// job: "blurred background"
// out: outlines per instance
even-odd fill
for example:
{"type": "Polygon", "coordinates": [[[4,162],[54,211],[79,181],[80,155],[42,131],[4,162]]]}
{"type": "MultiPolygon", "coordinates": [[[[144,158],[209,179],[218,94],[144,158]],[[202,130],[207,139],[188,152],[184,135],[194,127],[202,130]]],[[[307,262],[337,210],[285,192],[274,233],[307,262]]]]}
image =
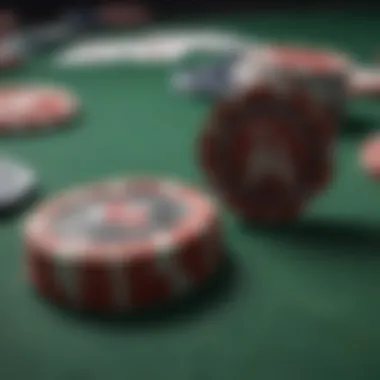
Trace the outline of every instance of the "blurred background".
{"type": "MultiPolygon", "coordinates": [[[[353,0],[268,0],[264,1],[234,0],[209,0],[205,1],[199,0],[178,1],[170,0],[158,1],[150,0],[146,0],[141,2],[135,1],[119,1],[117,3],[138,4],[148,8],[159,18],[183,17],[200,15],[204,13],[210,13],[236,11],[272,11],[281,10],[290,11],[307,9],[312,10],[324,10],[328,11],[350,7],[366,9],[371,8],[380,8],[380,3],[368,0],[363,1],[353,0]]],[[[21,0],[9,1],[0,1],[1,6],[4,8],[14,9],[20,16],[24,22],[34,22],[56,17],[68,9],[75,7],[84,7],[82,8],[97,6],[106,2],[78,0],[58,0],[56,1],[40,0],[25,1],[21,0]]]]}

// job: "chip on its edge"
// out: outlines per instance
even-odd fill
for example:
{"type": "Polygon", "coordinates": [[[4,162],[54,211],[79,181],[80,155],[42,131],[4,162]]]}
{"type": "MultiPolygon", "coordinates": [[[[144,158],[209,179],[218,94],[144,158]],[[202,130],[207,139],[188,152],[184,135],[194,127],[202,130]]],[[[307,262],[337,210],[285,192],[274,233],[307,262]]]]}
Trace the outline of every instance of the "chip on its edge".
{"type": "Polygon", "coordinates": [[[333,163],[326,137],[331,131],[330,119],[326,117],[324,110],[310,101],[307,93],[297,91],[286,92],[286,96],[271,86],[254,87],[241,98],[220,103],[214,110],[200,137],[199,146],[200,165],[212,187],[233,211],[244,218],[253,221],[275,223],[298,219],[311,197],[322,190],[331,180],[331,167],[333,163]]]}

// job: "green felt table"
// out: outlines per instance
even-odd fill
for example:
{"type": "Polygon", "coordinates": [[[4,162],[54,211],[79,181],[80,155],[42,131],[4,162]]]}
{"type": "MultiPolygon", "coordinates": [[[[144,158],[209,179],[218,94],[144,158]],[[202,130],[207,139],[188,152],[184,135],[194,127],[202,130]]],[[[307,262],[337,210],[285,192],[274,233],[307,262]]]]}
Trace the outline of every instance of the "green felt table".
{"type": "MultiPolygon", "coordinates": [[[[114,321],[77,316],[52,307],[36,298],[30,291],[24,277],[21,231],[22,215],[0,223],[0,379],[18,380],[74,380],[78,379],[183,380],[281,380],[378,379],[380,374],[380,194],[378,186],[366,178],[357,161],[357,151],[361,140],[378,127],[379,105],[374,102],[350,102],[347,119],[343,124],[337,152],[337,175],[333,185],[323,196],[313,202],[303,220],[292,226],[274,229],[251,228],[236,220],[227,210],[223,210],[226,236],[230,249],[228,266],[222,276],[197,296],[163,313],[114,321]]],[[[46,196],[76,184],[110,176],[148,173],[173,177],[204,187],[202,175],[196,164],[194,142],[208,111],[208,104],[177,97],[168,89],[167,80],[170,69],[166,66],[142,67],[119,65],[99,68],[63,70],[53,64],[49,54],[34,58],[25,68],[2,79],[54,81],[68,85],[83,99],[84,109],[83,116],[72,129],[42,137],[0,140],[0,148],[24,159],[36,168],[46,196]]],[[[345,50],[358,59],[368,60],[373,57],[378,41],[377,26],[380,20],[377,15],[324,12],[292,15],[270,14],[213,19],[208,23],[275,40],[317,43],[345,50]]]]}

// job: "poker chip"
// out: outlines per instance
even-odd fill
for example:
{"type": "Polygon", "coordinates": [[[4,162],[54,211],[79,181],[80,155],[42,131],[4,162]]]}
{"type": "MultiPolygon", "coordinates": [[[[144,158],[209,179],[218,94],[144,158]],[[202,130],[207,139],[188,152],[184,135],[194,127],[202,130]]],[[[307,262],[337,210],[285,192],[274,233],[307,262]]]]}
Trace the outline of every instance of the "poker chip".
{"type": "Polygon", "coordinates": [[[55,128],[61,127],[71,121],[79,111],[79,101],[74,95],[66,90],[59,88],[50,86],[26,85],[4,85],[0,87],[0,134],[16,134],[22,132],[31,133],[45,131],[55,128]]]}
{"type": "Polygon", "coordinates": [[[8,156],[2,156],[0,159],[0,215],[8,215],[27,205],[35,197],[38,186],[38,182],[35,173],[31,168],[17,160],[8,156]]]}
{"type": "Polygon", "coordinates": [[[339,121],[343,113],[346,101],[348,76],[350,64],[348,59],[342,54],[334,52],[294,46],[262,46],[246,53],[234,68],[233,73],[235,91],[239,94],[243,93],[253,85],[270,83],[279,86],[297,88],[308,92],[313,99],[327,109],[333,118],[339,121]]]}
{"type": "Polygon", "coordinates": [[[375,97],[375,98],[380,96],[380,69],[373,67],[363,67],[359,66],[353,70],[350,77],[349,88],[350,95],[354,97],[375,97]]]}
{"type": "Polygon", "coordinates": [[[346,103],[348,74],[350,65],[349,60],[342,54],[334,52],[307,48],[285,47],[275,47],[268,52],[268,59],[273,62],[275,80],[281,80],[284,84],[301,88],[309,92],[313,99],[323,106],[338,123],[344,112],[344,107],[346,103]]]}
{"type": "Polygon", "coordinates": [[[380,179],[380,135],[375,135],[366,140],[361,147],[360,152],[360,161],[363,168],[367,175],[376,180],[380,179]]]}
{"type": "Polygon", "coordinates": [[[347,59],[341,54],[329,51],[324,51],[316,49],[287,46],[273,46],[266,52],[268,59],[274,61],[278,67],[280,67],[285,70],[297,70],[303,72],[308,71],[314,74],[325,75],[330,75],[334,72],[340,73],[345,71],[348,63],[347,59]]]}
{"type": "Polygon", "coordinates": [[[47,299],[74,309],[109,312],[144,308],[167,302],[190,291],[198,286],[215,271],[222,257],[222,247],[218,213],[211,200],[199,191],[185,185],[165,179],[145,178],[107,180],[69,191],[41,205],[28,219],[25,226],[25,240],[29,279],[38,293],[47,299]]]}
{"type": "Polygon", "coordinates": [[[230,208],[245,219],[262,222],[276,222],[294,220],[300,216],[311,198],[331,181],[332,167],[330,146],[326,146],[326,136],[322,133],[331,130],[330,119],[326,117],[325,111],[308,98],[306,93],[293,90],[282,93],[278,89],[268,86],[255,87],[242,98],[221,102],[213,112],[200,137],[199,149],[200,163],[207,179],[215,191],[230,208]]]}

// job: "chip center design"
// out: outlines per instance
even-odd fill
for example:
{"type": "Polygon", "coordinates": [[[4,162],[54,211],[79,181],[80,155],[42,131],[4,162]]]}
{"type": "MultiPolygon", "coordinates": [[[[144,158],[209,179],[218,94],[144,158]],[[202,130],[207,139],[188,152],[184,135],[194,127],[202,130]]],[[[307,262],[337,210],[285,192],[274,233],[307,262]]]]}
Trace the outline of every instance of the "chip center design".
{"type": "Polygon", "coordinates": [[[86,240],[98,244],[130,244],[148,240],[162,233],[169,233],[181,224],[190,211],[187,207],[173,199],[161,194],[132,194],[126,193],[121,197],[99,196],[84,203],[71,205],[59,211],[52,225],[53,232],[59,239],[78,240],[86,240]]]}
{"type": "Polygon", "coordinates": [[[124,224],[128,226],[141,227],[147,225],[149,218],[149,206],[142,204],[137,204],[129,203],[125,204],[116,202],[116,203],[111,204],[104,206],[103,212],[107,221],[114,224],[124,224]]]}

